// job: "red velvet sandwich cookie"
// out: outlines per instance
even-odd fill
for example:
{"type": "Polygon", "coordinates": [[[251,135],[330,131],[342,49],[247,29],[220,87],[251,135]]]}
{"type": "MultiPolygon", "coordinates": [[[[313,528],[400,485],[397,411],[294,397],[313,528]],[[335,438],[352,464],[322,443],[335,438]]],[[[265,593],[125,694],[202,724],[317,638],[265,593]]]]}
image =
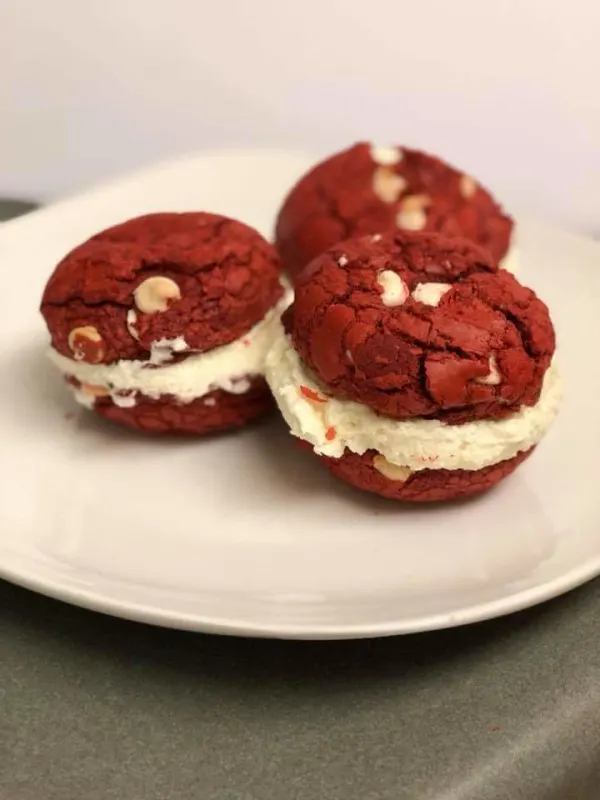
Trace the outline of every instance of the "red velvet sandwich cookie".
{"type": "Polygon", "coordinates": [[[281,328],[267,359],[266,376],[279,406],[294,435],[308,442],[335,474],[362,489],[400,500],[437,500],[458,498],[488,489],[516,468],[539,442],[557,414],[561,393],[560,382],[552,361],[555,348],[554,330],[546,305],[507,272],[497,268],[489,253],[464,239],[447,238],[437,234],[406,233],[349,240],[327,250],[299,275],[294,303],[284,315],[281,328]]]}
{"type": "Polygon", "coordinates": [[[270,405],[270,395],[263,376],[264,360],[280,315],[288,300],[280,279],[280,264],[275,249],[254,230],[237,221],[209,213],[155,214],[136,218],[99,233],[67,255],[56,268],[45,289],[40,307],[53,340],[49,357],[71,385],[79,403],[112,420],[151,432],[210,433],[241,425],[263,413],[270,405]]]}

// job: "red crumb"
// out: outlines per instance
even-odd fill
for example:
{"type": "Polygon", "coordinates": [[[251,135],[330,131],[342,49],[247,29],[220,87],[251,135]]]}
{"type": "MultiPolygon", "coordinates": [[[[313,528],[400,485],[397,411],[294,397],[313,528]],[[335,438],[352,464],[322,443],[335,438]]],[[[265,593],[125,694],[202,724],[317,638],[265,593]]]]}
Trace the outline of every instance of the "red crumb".
{"type": "Polygon", "coordinates": [[[322,403],[326,403],[327,399],[318,394],[319,393],[304,385],[300,385],[300,390],[301,394],[308,399],[314,402],[322,403]]]}
{"type": "Polygon", "coordinates": [[[328,428],[326,432],[325,437],[327,441],[332,441],[336,436],[336,431],[335,427],[332,426],[328,428]]]}

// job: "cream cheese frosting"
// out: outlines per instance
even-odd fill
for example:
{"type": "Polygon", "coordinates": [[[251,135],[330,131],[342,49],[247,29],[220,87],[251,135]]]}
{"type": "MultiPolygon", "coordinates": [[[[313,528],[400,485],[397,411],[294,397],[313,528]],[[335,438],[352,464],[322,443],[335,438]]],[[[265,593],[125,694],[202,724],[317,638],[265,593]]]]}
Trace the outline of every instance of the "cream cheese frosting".
{"type": "Polygon", "coordinates": [[[169,365],[175,354],[188,352],[188,346],[184,337],[168,340],[164,339],[154,343],[148,360],[123,360],[110,364],[90,364],[65,357],[53,348],[48,351],[49,358],[65,377],[74,379],[82,385],[74,389],[75,398],[81,404],[89,408],[93,407],[95,398],[93,389],[104,388],[115,404],[124,407],[134,406],[137,393],[153,399],[166,395],[174,396],[180,403],[188,403],[218,389],[234,394],[243,394],[251,388],[250,376],[264,374],[266,356],[277,332],[281,330],[280,317],[292,300],[292,291],[287,287],[284,296],[252,329],[235,341],[202,353],[192,352],[183,360],[169,365]]]}
{"type": "Polygon", "coordinates": [[[391,463],[415,471],[432,468],[477,470],[511,458],[537,444],[544,436],[558,412],[562,394],[560,377],[554,364],[547,370],[539,402],[533,407],[523,406],[519,412],[501,420],[479,420],[459,425],[449,425],[441,421],[428,419],[396,420],[376,413],[366,406],[353,401],[330,398],[304,365],[280,323],[279,333],[266,359],[266,377],[278,405],[293,435],[310,443],[316,453],[336,458],[341,457],[346,449],[361,455],[368,450],[375,450],[391,463]]]}

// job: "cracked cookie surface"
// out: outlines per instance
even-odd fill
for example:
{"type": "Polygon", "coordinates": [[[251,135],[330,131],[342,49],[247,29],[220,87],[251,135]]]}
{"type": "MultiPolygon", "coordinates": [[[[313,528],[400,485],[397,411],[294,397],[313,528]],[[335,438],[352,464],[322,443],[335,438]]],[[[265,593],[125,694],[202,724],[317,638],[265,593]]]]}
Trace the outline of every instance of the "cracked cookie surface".
{"type": "Polygon", "coordinates": [[[301,359],[332,396],[356,401],[395,419],[434,418],[454,425],[477,419],[499,419],[537,402],[555,347],[554,331],[547,307],[530,289],[524,287],[510,274],[497,268],[487,252],[465,240],[451,239],[428,233],[402,233],[344,241],[319,256],[298,278],[294,303],[284,316],[284,324],[301,359]]]}
{"type": "Polygon", "coordinates": [[[145,359],[156,342],[184,337],[189,350],[204,352],[238,339],[263,317],[282,295],[279,260],[273,247],[258,233],[240,222],[208,213],[154,214],[133,219],[99,233],[67,255],[57,266],[44,291],[41,310],[52,336],[52,346],[65,356],[89,360],[91,349],[93,362],[109,364],[120,359],[145,359]],[[75,348],[77,335],[72,332],[82,328],[93,329],[93,337],[101,346],[93,347],[84,331],[79,337],[79,351],[75,348]]]}

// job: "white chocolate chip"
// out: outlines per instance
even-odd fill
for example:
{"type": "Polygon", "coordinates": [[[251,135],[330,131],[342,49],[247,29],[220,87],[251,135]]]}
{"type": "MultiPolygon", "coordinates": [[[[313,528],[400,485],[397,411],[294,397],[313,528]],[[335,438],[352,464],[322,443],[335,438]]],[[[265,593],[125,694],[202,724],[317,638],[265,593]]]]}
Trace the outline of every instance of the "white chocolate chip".
{"type": "Polygon", "coordinates": [[[423,229],[427,222],[427,216],[423,210],[416,210],[414,211],[400,211],[396,217],[396,223],[398,227],[405,230],[418,231],[423,229]]]}
{"type": "Polygon", "coordinates": [[[150,314],[167,311],[170,303],[181,299],[181,292],[177,283],[173,280],[164,276],[153,276],[143,281],[133,292],[135,305],[143,313],[150,314]]]}
{"type": "Polygon", "coordinates": [[[427,282],[429,283],[418,283],[411,295],[413,299],[426,305],[435,307],[438,306],[442,298],[448,291],[452,289],[452,285],[447,283],[427,282]]]}
{"type": "Polygon", "coordinates": [[[424,194],[412,195],[404,198],[401,203],[399,212],[396,216],[396,223],[399,228],[416,231],[421,230],[426,226],[427,220],[425,209],[431,202],[430,197],[424,194]]]}
{"type": "Polygon", "coordinates": [[[371,242],[377,242],[381,240],[382,236],[382,235],[378,233],[371,236],[371,242]]]}
{"type": "Polygon", "coordinates": [[[431,202],[430,196],[426,194],[415,194],[413,195],[409,195],[404,198],[401,203],[401,210],[406,211],[424,210],[431,202]]]}
{"type": "Polygon", "coordinates": [[[217,400],[216,402],[216,398],[212,397],[209,396],[202,401],[205,406],[212,407],[216,406],[217,400]]]}
{"type": "Polygon", "coordinates": [[[92,362],[97,363],[101,361],[104,355],[103,339],[97,329],[93,326],[88,325],[72,329],[69,333],[68,338],[68,343],[69,347],[73,353],[74,360],[79,361],[86,360],[86,346],[92,345],[91,350],[93,354],[92,362]]]}
{"type": "Polygon", "coordinates": [[[338,260],[338,265],[343,267],[344,266],[348,264],[348,258],[344,255],[342,255],[338,260]]]}
{"type": "Polygon", "coordinates": [[[373,467],[385,477],[392,481],[405,483],[412,474],[412,470],[408,467],[394,464],[389,461],[382,455],[378,454],[373,459],[373,467]]]}
{"type": "Polygon", "coordinates": [[[126,325],[128,332],[133,339],[139,340],[139,336],[138,332],[136,328],[137,319],[137,315],[134,309],[128,309],[126,317],[126,325]]]}
{"type": "Polygon", "coordinates": [[[460,193],[464,199],[468,199],[472,197],[477,190],[477,184],[474,179],[467,175],[463,174],[460,179],[460,193]]]}
{"type": "Polygon", "coordinates": [[[474,382],[485,385],[499,385],[502,381],[502,377],[497,365],[496,355],[492,354],[489,358],[489,373],[487,376],[475,378],[474,382]]]}
{"type": "Polygon", "coordinates": [[[381,297],[383,304],[390,307],[400,306],[405,302],[409,294],[408,286],[397,273],[391,270],[381,270],[377,276],[377,282],[383,289],[381,297]]]}
{"type": "Polygon", "coordinates": [[[385,203],[391,204],[396,202],[407,186],[407,182],[405,178],[397,174],[390,169],[385,167],[377,167],[373,173],[372,188],[375,195],[385,203]]]}
{"type": "Polygon", "coordinates": [[[397,164],[403,159],[403,153],[401,149],[396,147],[391,147],[371,146],[370,153],[372,160],[377,164],[381,166],[392,166],[397,164]]]}

